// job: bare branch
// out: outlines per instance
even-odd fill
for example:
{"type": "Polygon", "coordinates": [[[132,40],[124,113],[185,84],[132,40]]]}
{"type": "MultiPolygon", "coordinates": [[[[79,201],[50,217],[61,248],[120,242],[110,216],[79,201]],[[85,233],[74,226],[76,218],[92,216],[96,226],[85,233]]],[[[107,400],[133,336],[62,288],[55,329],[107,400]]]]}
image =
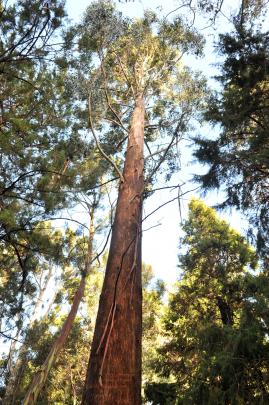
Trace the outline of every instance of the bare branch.
{"type": "Polygon", "coordinates": [[[156,188],[148,191],[151,192],[160,191],[162,190],[169,189],[173,190],[174,189],[180,188],[186,183],[184,183],[180,184],[171,186],[167,186],[156,188]]]}
{"type": "Polygon", "coordinates": [[[114,54],[118,60],[120,65],[121,70],[132,92],[134,98],[134,100],[136,96],[132,85],[130,81],[129,80],[122,63],[121,59],[118,54],[114,51],[113,52],[114,54]]]}
{"type": "MultiPolygon", "coordinates": [[[[145,161],[149,159],[149,158],[153,158],[153,157],[162,153],[166,151],[167,149],[168,148],[163,148],[161,149],[156,151],[152,153],[151,152],[149,156],[148,154],[145,158],[145,161]]],[[[170,142],[168,146],[170,148],[171,148],[177,144],[177,142],[176,142],[174,143],[174,140],[173,141],[174,144],[170,144],[172,143],[170,142]]]]}
{"type": "Polygon", "coordinates": [[[182,8],[185,7],[191,6],[192,2],[192,0],[188,1],[190,2],[185,3],[174,9],[167,14],[165,15],[164,20],[167,19],[168,16],[176,12],[182,8]]]}
{"type": "Polygon", "coordinates": [[[119,127],[120,125],[128,134],[128,131],[126,127],[124,125],[120,117],[112,106],[110,102],[108,93],[107,88],[107,78],[106,73],[104,68],[102,59],[100,55],[99,54],[100,62],[101,69],[105,83],[104,92],[105,90],[105,95],[108,106],[110,110],[116,118],[118,122],[119,127]]]}
{"type": "Polygon", "coordinates": [[[161,165],[164,161],[169,151],[173,145],[175,139],[176,139],[185,114],[183,113],[180,118],[176,127],[173,133],[172,138],[166,149],[165,149],[163,154],[159,161],[146,180],[146,182],[149,182],[157,171],[161,165]]]}
{"type": "Polygon", "coordinates": [[[96,144],[97,147],[102,156],[110,163],[118,174],[120,178],[121,182],[124,182],[124,179],[123,175],[119,169],[116,164],[103,150],[100,144],[97,136],[94,130],[92,119],[91,106],[91,101],[90,96],[89,94],[88,100],[88,104],[89,120],[89,124],[90,128],[95,140],[96,144]]]}
{"type": "Polygon", "coordinates": [[[5,334],[6,333],[4,333],[0,331],[0,335],[4,337],[6,339],[12,340],[20,343],[24,343],[22,341],[17,339],[5,334]]]}
{"type": "Polygon", "coordinates": [[[147,215],[141,220],[144,221],[149,217],[159,210],[160,209],[172,202],[177,200],[183,196],[191,192],[198,190],[201,186],[199,186],[195,188],[187,191],[179,195],[178,195],[172,199],[169,200],[162,204],[147,215]]]}

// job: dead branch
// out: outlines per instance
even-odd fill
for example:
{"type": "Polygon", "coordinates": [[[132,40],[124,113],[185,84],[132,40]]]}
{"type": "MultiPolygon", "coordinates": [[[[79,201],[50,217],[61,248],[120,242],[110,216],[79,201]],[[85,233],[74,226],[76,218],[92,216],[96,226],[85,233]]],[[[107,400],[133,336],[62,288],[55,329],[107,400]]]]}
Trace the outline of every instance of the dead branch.
{"type": "Polygon", "coordinates": [[[92,119],[91,106],[91,101],[90,96],[89,94],[88,100],[88,104],[89,120],[89,124],[90,128],[95,140],[96,144],[97,147],[102,156],[110,163],[118,174],[120,178],[121,182],[124,182],[124,178],[123,175],[119,169],[116,164],[103,150],[100,144],[97,136],[94,130],[92,119]]]}

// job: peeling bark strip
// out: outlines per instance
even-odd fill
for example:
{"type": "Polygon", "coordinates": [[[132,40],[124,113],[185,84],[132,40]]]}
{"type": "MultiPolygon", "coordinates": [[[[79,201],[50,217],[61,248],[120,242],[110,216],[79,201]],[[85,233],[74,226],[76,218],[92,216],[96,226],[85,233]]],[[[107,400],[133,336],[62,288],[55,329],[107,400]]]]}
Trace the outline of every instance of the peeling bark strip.
{"type": "Polygon", "coordinates": [[[63,347],[69,334],[74,322],[78,309],[80,303],[84,294],[86,282],[86,278],[89,273],[91,265],[92,258],[93,244],[94,233],[93,220],[93,210],[92,210],[90,231],[88,245],[88,249],[85,267],[85,271],[81,279],[80,284],[74,296],[71,308],[69,313],[64,323],[59,335],[55,341],[45,361],[42,366],[33,379],[30,388],[29,388],[22,404],[23,405],[32,405],[36,403],[39,395],[47,379],[49,372],[56,360],[58,356],[60,351],[63,347]]]}
{"type": "Polygon", "coordinates": [[[143,171],[144,167],[143,154],[144,132],[144,117],[145,113],[143,97],[137,97],[132,119],[123,174],[125,180],[120,185],[111,242],[104,283],[100,299],[98,312],[91,352],[82,404],[87,405],[141,405],[141,351],[142,317],[141,257],[141,229],[142,195],[144,187],[143,171]]]}

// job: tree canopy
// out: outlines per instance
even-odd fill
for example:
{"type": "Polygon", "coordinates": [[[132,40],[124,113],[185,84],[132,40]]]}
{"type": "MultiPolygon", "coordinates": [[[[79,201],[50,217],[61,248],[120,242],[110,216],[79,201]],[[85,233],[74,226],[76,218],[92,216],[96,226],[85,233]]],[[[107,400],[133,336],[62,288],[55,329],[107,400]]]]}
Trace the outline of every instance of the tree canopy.
{"type": "Polygon", "coordinates": [[[189,216],[183,227],[185,234],[182,242],[184,253],[180,255],[180,267],[182,272],[174,293],[171,294],[167,311],[163,319],[164,325],[164,343],[159,349],[159,355],[155,361],[155,367],[163,377],[170,377],[174,383],[170,386],[176,389],[175,404],[228,404],[252,404],[268,402],[267,377],[269,348],[267,338],[268,326],[263,305],[268,296],[268,281],[265,273],[253,274],[257,265],[257,257],[254,250],[239,233],[234,230],[224,221],[219,219],[214,211],[199,200],[192,200],[189,206],[189,216]]]}
{"type": "Polygon", "coordinates": [[[90,1],[80,20],[72,22],[68,15],[70,5],[61,0],[0,1],[0,334],[1,348],[0,371],[0,402],[4,405],[29,404],[154,405],[248,405],[269,403],[268,229],[268,82],[269,38],[266,26],[268,19],[268,0],[236,0],[229,16],[229,0],[178,0],[173,7],[147,9],[138,17],[125,16],[119,1],[102,0],[90,1]],[[162,227],[164,240],[177,238],[179,253],[177,283],[165,283],[173,271],[164,243],[160,250],[166,261],[161,272],[164,281],[155,277],[155,267],[143,262],[143,235],[150,235],[153,253],[157,255],[156,227],[162,227]],[[172,207],[167,216],[179,223],[175,235],[168,234],[156,215],[164,207],[172,207]],[[209,65],[214,56],[217,63],[218,75],[210,79],[209,65]],[[245,219],[239,232],[231,226],[238,213],[245,219]],[[231,224],[221,218],[221,212],[229,209],[231,224]],[[209,205],[215,205],[219,213],[199,199],[202,193],[209,205]],[[190,155],[195,158],[197,165],[191,166],[190,155]],[[176,218],[172,203],[180,209],[176,218]],[[213,50],[211,36],[218,39],[213,50]],[[188,214],[185,208],[185,199],[189,202],[188,214]]]}
{"type": "Polygon", "coordinates": [[[234,32],[226,34],[220,36],[219,51],[225,58],[220,76],[217,77],[222,86],[222,91],[212,96],[205,117],[208,121],[216,125],[220,125],[221,131],[216,139],[201,138],[196,139],[197,149],[194,154],[201,163],[209,164],[209,171],[204,175],[195,178],[202,183],[205,189],[225,187],[227,197],[222,206],[234,206],[246,213],[250,218],[253,225],[253,234],[257,241],[258,247],[267,258],[268,228],[267,207],[268,171],[268,102],[268,32],[264,32],[251,23],[243,21],[241,15],[235,21],[234,32]]]}

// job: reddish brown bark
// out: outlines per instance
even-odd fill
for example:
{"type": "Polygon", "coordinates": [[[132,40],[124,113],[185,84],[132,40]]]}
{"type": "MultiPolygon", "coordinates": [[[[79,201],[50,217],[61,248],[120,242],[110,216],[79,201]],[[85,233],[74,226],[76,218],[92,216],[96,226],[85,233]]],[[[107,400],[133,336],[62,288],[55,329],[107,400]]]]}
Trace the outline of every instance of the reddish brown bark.
{"type": "MultiPolygon", "coordinates": [[[[85,268],[85,271],[81,279],[80,284],[75,294],[73,299],[71,308],[69,313],[64,323],[59,335],[55,341],[45,361],[39,371],[34,377],[30,386],[23,401],[23,405],[31,405],[35,404],[42,389],[47,379],[49,372],[51,368],[55,362],[60,352],[64,345],[73,325],[78,309],[80,303],[84,294],[85,287],[86,281],[86,277],[90,271],[90,267],[92,259],[92,246],[94,234],[94,230],[93,225],[91,225],[88,246],[88,251],[85,268]]],[[[92,210],[91,222],[92,224],[93,217],[93,212],[92,210]]]]}
{"type": "Polygon", "coordinates": [[[142,97],[138,97],[132,119],[123,174],[124,182],[120,186],[105,277],[99,304],[98,312],[82,404],[87,405],[141,405],[141,351],[142,317],[141,257],[141,229],[142,197],[144,186],[143,171],[144,167],[143,154],[144,132],[144,103],[142,97]]]}

